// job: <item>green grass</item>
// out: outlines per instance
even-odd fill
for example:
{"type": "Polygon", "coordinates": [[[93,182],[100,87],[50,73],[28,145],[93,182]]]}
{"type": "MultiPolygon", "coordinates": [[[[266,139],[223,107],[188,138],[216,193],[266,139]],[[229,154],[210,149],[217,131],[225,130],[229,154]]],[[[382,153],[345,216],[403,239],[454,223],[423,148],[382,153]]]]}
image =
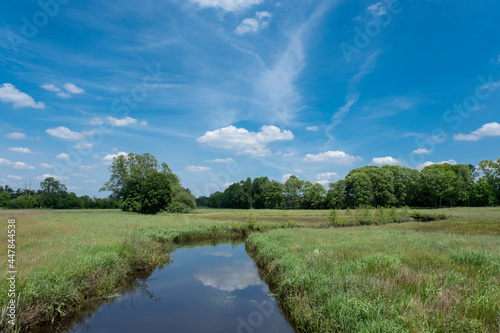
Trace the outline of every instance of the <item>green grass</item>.
{"type": "MultiPolygon", "coordinates": [[[[253,232],[275,229],[287,229],[251,235],[252,251],[269,273],[268,277],[276,286],[289,285],[289,289],[281,289],[280,295],[298,328],[315,321],[321,326],[325,317],[337,318],[350,308],[361,309],[353,316],[376,332],[378,327],[401,327],[415,332],[436,327],[435,316],[449,327],[467,327],[476,325],[475,318],[486,330],[494,331],[493,312],[498,310],[498,306],[491,307],[494,290],[498,296],[499,274],[492,278],[498,258],[500,227],[500,208],[473,209],[418,210],[424,214],[444,214],[451,217],[443,221],[421,223],[417,222],[338,228],[331,228],[327,210],[302,211],[201,209],[190,215],[163,214],[147,216],[112,210],[22,210],[18,211],[0,210],[0,229],[6,231],[8,218],[16,218],[16,262],[18,273],[17,291],[21,293],[20,326],[27,331],[36,323],[49,321],[78,309],[88,301],[112,294],[125,278],[139,271],[150,271],[169,260],[169,251],[186,243],[201,240],[244,237],[253,232]],[[379,281],[390,281],[409,278],[409,287],[387,294],[389,304],[384,303],[382,294],[377,298],[357,293],[364,289],[367,294],[379,281]],[[436,292],[460,301],[460,306],[446,307],[446,316],[428,310],[432,294],[436,299],[436,292]],[[328,307],[321,309],[323,315],[316,317],[310,297],[328,307]],[[387,316],[380,324],[379,303],[385,311],[396,311],[397,315],[387,316]],[[310,291],[303,292],[299,283],[315,281],[310,291]],[[419,250],[409,254],[413,244],[419,250]],[[284,291],[296,298],[284,298],[284,291]],[[392,302],[397,308],[385,307],[392,302]],[[406,323],[407,311],[412,313],[406,323]],[[450,279],[457,283],[448,286],[450,279]],[[481,278],[471,279],[475,273],[481,278]],[[484,288],[490,284],[489,294],[484,288]],[[335,301],[327,298],[335,294],[335,301]]],[[[0,283],[0,306],[7,303],[7,285],[4,277],[0,283]]],[[[0,261],[7,272],[7,251],[0,251],[0,261]]],[[[0,240],[0,249],[7,249],[6,236],[0,240]]],[[[348,214],[362,216],[361,212],[352,211],[348,214]]],[[[375,216],[381,211],[370,210],[375,216]]],[[[340,217],[346,211],[338,211],[340,217]]]]}
{"type": "Polygon", "coordinates": [[[420,233],[402,230],[392,230],[386,226],[371,226],[360,228],[340,228],[324,230],[274,230],[264,234],[252,234],[248,240],[248,248],[281,301],[293,325],[301,332],[499,332],[498,317],[500,313],[500,238],[496,236],[447,234],[441,233],[420,233]]]}

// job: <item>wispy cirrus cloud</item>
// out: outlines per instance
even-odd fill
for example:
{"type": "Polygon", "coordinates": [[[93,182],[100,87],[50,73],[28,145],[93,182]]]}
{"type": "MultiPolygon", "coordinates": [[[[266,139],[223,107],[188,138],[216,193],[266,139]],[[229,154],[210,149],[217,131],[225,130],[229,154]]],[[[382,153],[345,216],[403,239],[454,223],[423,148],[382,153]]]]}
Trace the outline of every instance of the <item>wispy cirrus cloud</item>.
{"type": "Polygon", "coordinates": [[[191,172],[206,172],[211,170],[211,168],[210,167],[200,166],[186,166],[185,170],[191,172]]]}
{"type": "Polygon", "coordinates": [[[213,8],[222,10],[226,12],[230,12],[239,11],[249,8],[255,5],[261,4],[265,0],[188,0],[192,3],[195,4],[200,8],[213,8]]]}
{"type": "Polygon", "coordinates": [[[360,97],[360,93],[357,88],[357,85],[364,77],[372,72],[375,66],[377,57],[378,57],[378,52],[377,52],[370,55],[357,73],[349,80],[348,85],[347,93],[345,99],[345,104],[339,108],[335,114],[331,118],[332,123],[327,128],[326,134],[330,139],[334,137],[329,133],[338,125],[342,122],[344,117],[349,113],[351,109],[358,101],[360,97]]]}

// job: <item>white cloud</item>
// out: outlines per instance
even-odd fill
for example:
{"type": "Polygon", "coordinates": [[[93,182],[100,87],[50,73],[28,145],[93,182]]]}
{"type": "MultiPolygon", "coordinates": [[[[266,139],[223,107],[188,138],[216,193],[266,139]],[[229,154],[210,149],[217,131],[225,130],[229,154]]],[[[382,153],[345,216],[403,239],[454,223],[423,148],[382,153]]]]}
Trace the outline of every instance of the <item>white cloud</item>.
{"type": "Polygon", "coordinates": [[[294,155],[294,153],[292,152],[288,153],[283,153],[282,156],[285,157],[290,157],[294,155]]]}
{"type": "Polygon", "coordinates": [[[65,140],[75,141],[84,140],[85,140],[85,137],[83,133],[77,132],[72,131],[66,127],[62,126],[58,126],[60,127],[47,129],[46,132],[52,136],[65,140]]]}
{"type": "Polygon", "coordinates": [[[148,124],[148,122],[143,120],[144,121],[139,122],[139,125],[143,126],[147,126],[148,124]]]}
{"type": "Polygon", "coordinates": [[[102,159],[105,161],[112,162],[115,157],[122,156],[126,156],[129,154],[125,152],[119,152],[115,154],[109,154],[103,157],[102,159]]]}
{"type": "Polygon", "coordinates": [[[454,139],[458,141],[477,141],[485,137],[493,137],[500,136],[500,123],[495,122],[485,124],[480,128],[478,130],[474,131],[469,134],[458,134],[454,135],[454,139]]]}
{"type": "Polygon", "coordinates": [[[282,177],[282,182],[284,182],[288,180],[293,174],[287,173],[288,174],[283,174],[282,177]]]}
{"type": "Polygon", "coordinates": [[[309,163],[328,162],[335,164],[351,165],[355,162],[363,160],[361,159],[363,158],[350,155],[342,151],[327,151],[327,152],[316,154],[308,154],[303,158],[303,162],[309,163]]]}
{"type": "Polygon", "coordinates": [[[210,167],[198,166],[186,166],[186,171],[193,172],[205,172],[211,170],[211,168],[210,167]]]}
{"type": "Polygon", "coordinates": [[[53,178],[60,181],[64,180],[68,180],[69,178],[70,177],[62,176],[58,176],[50,174],[44,174],[41,176],[37,176],[36,179],[41,180],[45,180],[47,178],[53,178]]]}
{"type": "Polygon", "coordinates": [[[8,149],[10,151],[22,153],[27,154],[33,153],[32,152],[29,148],[21,147],[13,147],[8,149]]]}
{"type": "Polygon", "coordinates": [[[235,150],[237,154],[245,154],[262,157],[270,155],[271,151],[267,146],[267,144],[275,141],[293,140],[294,136],[292,132],[288,130],[281,130],[277,127],[273,126],[262,126],[259,132],[250,132],[243,128],[237,128],[234,126],[230,126],[212,131],[208,131],[201,137],[197,138],[196,142],[206,144],[211,147],[235,150]]]}
{"type": "Polygon", "coordinates": [[[66,90],[70,93],[73,94],[80,94],[85,92],[85,90],[81,88],[78,87],[72,83],[69,82],[65,84],[64,83],[63,88],[66,90]]]}
{"type": "Polygon", "coordinates": [[[90,170],[94,169],[98,167],[98,165],[80,165],[79,164],[78,169],[85,170],[90,170]]]}
{"type": "Polygon", "coordinates": [[[5,177],[11,179],[16,180],[20,180],[24,177],[12,175],[8,175],[5,177]]]}
{"type": "Polygon", "coordinates": [[[40,163],[39,166],[40,168],[47,169],[51,169],[54,167],[50,164],[46,163],[40,163]]]}
{"type": "Polygon", "coordinates": [[[326,186],[331,182],[328,180],[325,179],[321,180],[317,180],[316,183],[323,185],[321,186],[326,186]]]}
{"type": "Polygon", "coordinates": [[[138,120],[134,118],[128,117],[122,118],[124,119],[118,119],[110,116],[106,118],[110,123],[113,126],[120,127],[138,123],[138,120]]]}
{"type": "Polygon", "coordinates": [[[310,127],[306,127],[306,130],[315,132],[319,131],[319,127],[317,126],[308,126],[310,127]]]}
{"type": "Polygon", "coordinates": [[[56,156],[57,159],[66,160],[66,161],[69,160],[69,155],[66,153],[61,153],[56,156]]]}
{"type": "Polygon", "coordinates": [[[29,107],[37,109],[44,109],[46,105],[42,102],[36,102],[32,97],[27,94],[20,91],[13,85],[9,83],[4,83],[0,88],[0,101],[7,103],[13,103],[13,107],[16,108],[29,107]]]}
{"type": "Polygon", "coordinates": [[[0,158],[0,166],[4,166],[9,167],[16,169],[20,169],[23,170],[27,169],[31,170],[36,168],[23,162],[12,162],[6,159],[0,158]]]}
{"type": "Polygon", "coordinates": [[[401,164],[401,161],[390,156],[386,156],[388,157],[383,157],[373,158],[372,161],[374,164],[381,165],[396,165],[401,164]]]}
{"type": "Polygon", "coordinates": [[[70,98],[71,96],[71,94],[66,92],[61,91],[56,94],[56,95],[63,98],[70,98]]]}
{"type": "Polygon", "coordinates": [[[61,89],[52,84],[45,84],[40,87],[42,88],[49,91],[55,92],[59,92],[60,90],[61,89]]]}
{"type": "Polygon", "coordinates": [[[94,144],[87,142],[83,142],[85,143],[79,143],[75,145],[74,145],[71,147],[77,150],[83,150],[92,149],[94,146],[94,144]]]}
{"type": "Polygon", "coordinates": [[[26,135],[24,133],[16,132],[11,132],[13,133],[9,133],[4,137],[11,139],[26,139],[26,135]]]}
{"type": "Polygon", "coordinates": [[[84,180],[84,183],[95,183],[98,181],[94,180],[84,180]]]}
{"type": "Polygon", "coordinates": [[[421,148],[419,148],[415,150],[414,149],[413,153],[418,154],[428,154],[432,151],[427,149],[421,148]]]}
{"type": "Polygon", "coordinates": [[[370,55],[360,69],[349,81],[348,86],[347,93],[345,97],[345,104],[339,108],[335,114],[331,117],[332,123],[328,127],[326,133],[330,140],[333,138],[330,132],[332,130],[338,125],[343,122],[343,118],[348,114],[353,106],[359,101],[360,95],[356,86],[364,77],[372,72],[375,66],[378,55],[378,52],[377,52],[370,55]]]}
{"type": "Polygon", "coordinates": [[[372,4],[366,9],[371,13],[371,14],[380,16],[386,14],[388,9],[387,6],[387,5],[381,2],[376,3],[372,4]]]}
{"type": "Polygon", "coordinates": [[[324,173],[319,173],[315,176],[317,180],[326,180],[334,178],[339,178],[339,174],[335,172],[326,172],[324,173]]]}
{"type": "Polygon", "coordinates": [[[213,8],[220,9],[227,12],[239,11],[261,3],[265,0],[190,0],[190,2],[196,4],[201,8],[213,8]]]}
{"type": "Polygon", "coordinates": [[[101,118],[96,118],[98,117],[94,118],[90,121],[91,126],[92,125],[102,125],[104,123],[101,118]]]}
{"type": "Polygon", "coordinates": [[[240,24],[235,30],[235,34],[239,35],[243,35],[250,32],[258,32],[258,31],[266,28],[269,24],[269,22],[272,16],[270,12],[264,11],[260,12],[256,12],[255,18],[247,18],[243,20],[240,24]]]}
{"type": "Polygon", "coordinates": [[[223,158],[225,159],[220,159],[206,160],[206,162],[219,163],[227,163],[232,162],[235,160],[231,158],[223,158]]]}
{"type": "Polygon", "coordinates": [[[436,162],[438,163],[436,163],[428,161],[418,166],[417,169],[420,170],[427,166],[435,164],[446,164],[455,165],[458,163],[455,160],[451,159],[447,161],[436,162]]]}

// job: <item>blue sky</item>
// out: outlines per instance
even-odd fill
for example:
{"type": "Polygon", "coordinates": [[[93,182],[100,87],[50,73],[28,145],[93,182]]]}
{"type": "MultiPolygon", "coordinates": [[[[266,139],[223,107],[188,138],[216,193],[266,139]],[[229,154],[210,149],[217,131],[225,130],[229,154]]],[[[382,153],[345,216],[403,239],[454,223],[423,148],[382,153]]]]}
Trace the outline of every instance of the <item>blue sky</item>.
{"type": "Polygon", "coordinates": [[[480,160],[500,158],[500,3],[496,1],[355,1],[185,0],[117,1],[112,3],[100,1],[43,0],[38,2],[3,2],[0,6],[0,185],[7,184],[17,189],[32,180],[35,189],[44,177],[55,176],[77,194],[104,196],[97,191],[109,177],[108,167],[114,155],[126,153],[150,153],[167,163],[196,196],[210,194],[244,178],[266,176],[281,181],[291,174],[322,184],[343,178],[350,169],[366,165],[396,164],[414,168],[440,162],[477,164],[480,160]]]}

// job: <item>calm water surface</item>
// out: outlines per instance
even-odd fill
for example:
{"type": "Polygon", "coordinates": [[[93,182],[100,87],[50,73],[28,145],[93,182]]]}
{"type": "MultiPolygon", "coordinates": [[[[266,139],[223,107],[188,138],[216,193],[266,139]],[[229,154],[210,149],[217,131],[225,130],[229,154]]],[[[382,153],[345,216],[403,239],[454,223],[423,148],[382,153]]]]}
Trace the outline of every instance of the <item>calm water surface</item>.
{"type": "Polygon", "coordinates": [[[95,313],[79,320],[79,323],[66,332],[187,332],[207,332],[268,333],[293,332],[293,330],[284,318],[267,286],[259,277],[258,272],[252,260],[246,253],[244,244],[234,245],[224,244],[222,245],[179,249],[173,252],[173,262],[165,267],[157,269],[149,278],[136,281],[134,289],[124,292],[107,304],[101,306],[95,313]]]}

